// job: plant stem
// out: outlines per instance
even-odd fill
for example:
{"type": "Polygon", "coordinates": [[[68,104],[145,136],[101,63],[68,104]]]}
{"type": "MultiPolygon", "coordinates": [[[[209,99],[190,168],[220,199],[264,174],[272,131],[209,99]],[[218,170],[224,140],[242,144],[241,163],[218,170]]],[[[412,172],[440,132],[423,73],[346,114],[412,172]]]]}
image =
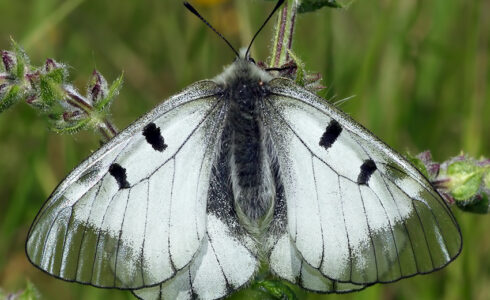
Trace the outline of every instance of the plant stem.
{"type": "Polygon", "coordinates": [[[290,59],[289,55],[289,51],[292,47],[293,37],[297,11],[298,5],[298,0],[288,0],[286,5],[283,8],[277,18],[275,29],[275,34],[272,51],[272,55],[269,63],[269,67],[274,68],[278,68],[287,63],[290,59]]]}

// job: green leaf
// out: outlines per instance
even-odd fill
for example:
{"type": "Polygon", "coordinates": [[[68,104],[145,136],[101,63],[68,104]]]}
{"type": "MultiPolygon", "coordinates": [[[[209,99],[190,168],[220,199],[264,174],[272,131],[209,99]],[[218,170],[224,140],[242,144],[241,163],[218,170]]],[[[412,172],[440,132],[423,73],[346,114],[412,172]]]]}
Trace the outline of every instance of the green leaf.
{"type": "Polygon", "coordinates": [[[13,71],[15,75],[18,79],[23,79],[27,68],[25,67],[30,65],[29,59],[24,50],[12,39],[11,40],[12,44],[14,49],[13,49],[16,56],[16,69],[14,70],[13,71]]]}
{"type": "Polygon", "coordinates": [[[60,80],[58,72],[53,73],[53,75],[51,71],[50,73],[41,75],[39,84],[41,100],[46,107],[51,107],[55,105],[60,100],[64,99],[64,93],[60,84],[58,80],[60,80]]]}
{"type": "Polygon", "coordinates": [[[292,289],[288,285],[283,282],[279,280],[259,280],[254,283],[254,288],[258,289],[275,299],[288,300],[296,300],[298,299],[292,289]]]}
{"type": "Polygon", "coordinates": [[[338,8],[342,8],[344,6],[335,0],[302,0],[301,3],[298,8],[298,13],[303,13],[315,11],[324,7],[338,8]]]}
{"type": "Polygon", "coordinates": [[[20,100],[22,95],[20,87],[17,85],[12,85],[0,100],[0,113],[4,111],[20,100]]]}
{"type": "Polygon", "coordinates": [[[450,181],[448,187],[450,191],[452,196],[457,200],[467,200],[473,197],[478,191],[480,187],[482,181],[483,173],[483,168],[477,166],[471,161],[457,161],[448,166],[447,173],[448,177],[450,177],[450,181]]]}
{"type": "Polygon", "coordinates": [[[77,133],[80,131],[89,127],[91,121],[90,118],[87,118],[72,122],[71,121],[68,125],[67,123],[62,121],[55,123],[55,125],[50,129],[58,133],[65,133],[72,134],[77,133]]]}
{"type": "Polygon", "coordinates": [[[94,105],[94,108],[98,111],[103,111],[107,109],[110,105],[116,96],[118,95],[123,83],[123,75],[125,74],[121,74],[118,79],[115,80],[110,87],[106,97],[94,105]]]}
{"type": "Polygon", "coordinates": [[[61,67],[59,68],[55,68],[48,72],[43,75],[44,78],[52,80],[54,83],[61,84],[65,83],[65,82],[67,78],[67,72],[65,68],[61,67]]]}

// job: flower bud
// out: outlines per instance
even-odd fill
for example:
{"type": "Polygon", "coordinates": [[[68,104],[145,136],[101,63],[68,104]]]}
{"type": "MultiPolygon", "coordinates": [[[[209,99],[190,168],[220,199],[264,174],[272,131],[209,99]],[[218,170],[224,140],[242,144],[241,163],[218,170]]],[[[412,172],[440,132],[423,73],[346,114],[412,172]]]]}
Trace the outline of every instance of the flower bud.
{"type": "Polygon", "coordinates": [[[77,111],[69,112],[64,112],[63,115],[63,120],[67,122],[71,122],[80,120],[84,118],[86,116],[79,110],[75,110],[77,111]]]}
{"type": "Polygon", "coordinates": [[[58,63],[52,59],[48,58],[45,63],[45,72],[51,72],[51,71],[60,67],[58,63]]]}
{"type": "Polygon", "coordinates": [[[435,178],[439,174],[440,168],[440,164],[432,161],[432,156],[430,151],[425,151],[417,155],[417,157],[423,164],[424,165],[428,175],[429,179],[431,179],[435,178]]]}
{"type": "Polygon", "coordinates": [[[87,97],[95,104],[101,100],[101,99],[105,98],[108,93],[108,86],[107,82],[103,76],[96,70],[94,70],[92,74],[92,77],[88,85],[87,90],[87,97]]]}
{"type": "Polygon", "coordinates": [[[2,60],[4,67],[7,72],[11,72],[15,67],[16,63],[16,59],[15,54],[9,51],[2,51],[2,60]]]}

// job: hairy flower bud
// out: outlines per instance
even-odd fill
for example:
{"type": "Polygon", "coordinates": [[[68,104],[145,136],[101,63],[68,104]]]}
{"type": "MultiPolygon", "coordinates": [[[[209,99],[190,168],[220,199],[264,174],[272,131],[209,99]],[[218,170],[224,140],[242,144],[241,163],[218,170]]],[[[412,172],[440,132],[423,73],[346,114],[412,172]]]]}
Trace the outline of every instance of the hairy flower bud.
{"type": "Polygon", "coordinates": [[[88,85],[87,90],[87,95],[90,100],[95,104],[107,96],[108,92],[108,86],[107,82],[103,76],[96,70],[94,70],[92,74],[92,77],[88,85]]]}
{"type": "Polygon", "coordinates": [[[45,63],[45,72],[51,72],[51,71],[60,67],[61,67],[57,62],[52,59],[48,58],[45,63]]]}
{"type": "Polygon", "coordinates": [[[2,51],[1,55],[4,68],[7,72],[13,72],[11,71],[15,68],[16,62],[16,57],[14,53],[9,51],[2,51]]]}

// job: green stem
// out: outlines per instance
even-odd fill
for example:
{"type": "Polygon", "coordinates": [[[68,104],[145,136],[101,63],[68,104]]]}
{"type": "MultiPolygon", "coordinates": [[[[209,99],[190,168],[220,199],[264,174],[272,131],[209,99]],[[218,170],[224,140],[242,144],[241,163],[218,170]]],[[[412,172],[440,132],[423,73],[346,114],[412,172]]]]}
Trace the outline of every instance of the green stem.
{"type": "Polygon", "coordinates": [[[269,63],[269,67],[274,68],[278,68],[286,63],[290,60],[289,51],[292,46],[294,30],[298,5],[298,0],[288,0],[286,4],[278,15],[276,24],[275,29],[275,33],[273,45],[271,58],[269,63]]]}

